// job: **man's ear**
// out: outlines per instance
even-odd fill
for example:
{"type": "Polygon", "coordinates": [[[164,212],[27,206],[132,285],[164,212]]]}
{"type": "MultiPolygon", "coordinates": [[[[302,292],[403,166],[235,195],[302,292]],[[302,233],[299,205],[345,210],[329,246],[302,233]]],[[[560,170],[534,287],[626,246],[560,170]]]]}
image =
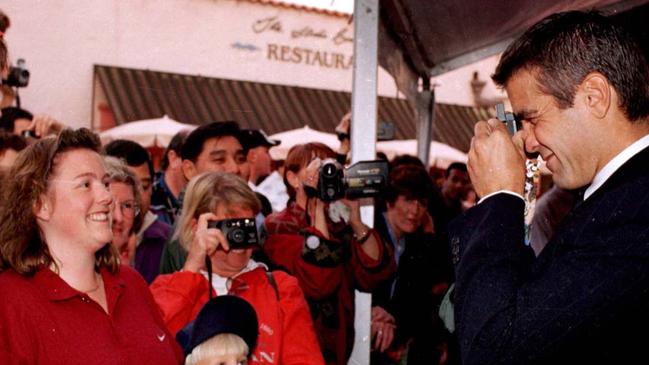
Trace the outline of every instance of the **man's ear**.
{"type": "Polygon", "coordinates": [[[287,171],[286,174],[286,178],[288,182],[294,189],[298,189],[300,185],[300,183],[299,178],[295,172],[291,171],[287,171]]]}
{"type": "Polygon", "coordinates": [[[183,174],[185,177],[187,181],[188,181],[197,174],[197,172],[195,164],[190,160],[182,160],[181,167],[183,174]]]}
{"type": "Polygon", "coordinates": [[[45,221],[49,221],[51,217],[52,213],[52,205],[49,199],[45,195],[41,195],[41,197],[34,203],[32,208],[33,212],[37,219],[45,221]]]}
{"type": "Polygon", "coordinates": [[[167,153],[167,158],[169,162],[169,167],[174,168],[178,168],[176,167],[182,166],[182,160],[178,154],[174,151],[170,149],[167,153]]]}
{"type": "Polygon", "coordinates": [[[247,162],[254,164],[257,158],[257,151],[253,148],[251,149],[249,149],[247,153],[247,162]]]}
{"type": "Polygon", "coordinates": [[[579,87],[585,104],[592,115],[599,119],[604,118],[608,113],[611,106],[612,94],[613,91],[606,77],[600,73],[594,72],[587,75],[580,85],[579,87]]]}

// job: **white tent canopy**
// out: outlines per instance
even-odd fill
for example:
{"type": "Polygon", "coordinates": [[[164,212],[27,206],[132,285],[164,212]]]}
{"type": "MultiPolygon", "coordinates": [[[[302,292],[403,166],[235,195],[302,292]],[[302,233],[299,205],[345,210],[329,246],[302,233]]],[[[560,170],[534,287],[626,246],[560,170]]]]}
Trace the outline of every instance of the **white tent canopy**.
{"type": "MultiPolygon", "coordinates": [[[[454,162],[467,162],[467,154],[459,150],[445,144],[436,141],[432,141],[430,146],[429,155],[429,164],[439,168],[444,169],[454,162]]],[[[413,139],[409,140],[404,140],[382,141],[377,143],[377,150],[385,153],[390,160],[396,156],[406,154],[417,156],[417,140],[413,139]]]]}
{"type": "Polygon", "coordinates": [[[138,143],[144,147],[166,147],[169,143],[175,134],[183,130],[193,130],[198,126],[181,123],[171,119],[165,115],[159,118],[136,121],[123,124],[100,133],[101,142],[105,144],[117,139],[124,139],[133,141],[138,143]]]}
{"type": "MultiPolygon", "coordinates": [[[[339,147],[339,142],[335,134],[322,132],[305,127],[275,134],[269,137],[272,139],[280,140],[281,144],[270,149],[271,157],[276,160],[280,160],[285,159],[290,148],[298,144],[302,144],[312,142],[319,142],[324,144],[335,150],[339,147]]],[[[461,151],[440,142],[434,141],[431,144],[429,159],[430,163],[440,168],[445,168],[452,162],[467,162],[467,155],[461,151]]],[[[395,140],[378,142],[376,147],[377,151],[384,152],[389,160],[398,155],[408,154],[413,155],[417,155],[417,141],[413,139],[409,140],[395,140]]]]}
{"type": "Polygon", "coordinates": [[[319,142],[328,146],[334,150],[338,149],[340,143],[335,134],[322,132],[312,129],[305,125],[304,127],[275,134],[270,136],[270,138],[281,141],[281,144],[270,149],[270,155],[275,160],[281,160],[285,159],[291,147],[295,145],[308,143],[311,142],[319,142]]]}

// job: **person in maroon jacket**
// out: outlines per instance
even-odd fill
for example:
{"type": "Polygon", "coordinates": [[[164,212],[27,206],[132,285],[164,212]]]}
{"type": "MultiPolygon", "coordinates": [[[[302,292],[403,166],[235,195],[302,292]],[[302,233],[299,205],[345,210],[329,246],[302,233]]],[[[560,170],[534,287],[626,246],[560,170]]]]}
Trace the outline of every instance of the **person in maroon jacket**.
{"type": "Polygon", "coordinates": [[[263,247],[271,262],[297,278],[310,306],[316,329],[327,364],[346,364],[352,349],[354,334],[354,290],[371,291],[394,271],[395,267],[390,248],[385,245],[378,234],[361,221],[359,203],[354,201],[344,200],[329,204],[317,198],[308,198],[304,185],[317,186],[320,159],[335,158],[335,153],[328,147],[319,143],[309,143],[292,147],[286,159],[284,180],[290,197],[289,204],[284,211],[268,216],[264,223],[268,236],[263,247]],[[344,218],[335,223],[336,212],[347,210],[348,214],[347,223],[344,218]]]}
{"type": "Polygon", "coordinates": [[[110,180],[100,155],[100,143],[98,137],[87,129],[65,130],[56,138],[42,138],[22,152],[13,166],[3,194],[5,204],[0,212],[0,278],[0,364],[179,364],[182,360],[182,351],[165,327],[156,305],[142,277],[133,270],[120,264],[117,252],[110,242],[113,237],[111,226],[111,208],[114,202],[110,190],[110,180]]]}

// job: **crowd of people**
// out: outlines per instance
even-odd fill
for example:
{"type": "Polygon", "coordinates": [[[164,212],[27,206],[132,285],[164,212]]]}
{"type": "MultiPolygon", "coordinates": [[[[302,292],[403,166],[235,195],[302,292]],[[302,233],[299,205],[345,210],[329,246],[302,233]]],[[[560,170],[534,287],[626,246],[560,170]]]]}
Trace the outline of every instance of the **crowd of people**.
{"type": "MultiPolygon", "coordinates": [[[[374,221],[363,222],[359,200],[344,197],[330,201],[317,192],[324,162],[348,163],[350,115],[341,120],[342,140],[338,152],[316,141],[293,146],[280,167],[274,170],[268,150],[279,144],[260,129],[244,129],[235,121],[216,121],[176,134],[164,152],[160,171],[156,171],[148,150],[134,141],[118,140],[102,145],[97,135],[85,128],[71,129],[56,120],[13,106],[1,108],[0,126],[0,364],[221,364],[344,365],[349,361],[354,343],[354,291],[371,293],[371,364],[500,364],[613,363],[646,359],[639,333],[649,321],[645,308],[649,301],[647,162],[649,147],[649,67],[641,49],[623,29],[597,13],[571,12],[552,15],[532,27],[505,51],[493,79],[507,90],[515,114],[524,127],[512,137],[498,119],[477,122],[467,164],[452,163],[438,184],[424,164],[414,156],[398,156],[390,161],[386,186],[374,202],[374,221]],[[556,185],[539,204],[530,247],[524,244],[523,195],[525,158],[531,153],[542,155],[556,185]],[[227,229],[228,222],[250,225],[238,236],[227,229]],[[439,309],[443,302],[451,308],[450,318],[439,309]]],[[[5,76],[8,67],[6,46],[0,41],[0,66],[5,76]]]]}

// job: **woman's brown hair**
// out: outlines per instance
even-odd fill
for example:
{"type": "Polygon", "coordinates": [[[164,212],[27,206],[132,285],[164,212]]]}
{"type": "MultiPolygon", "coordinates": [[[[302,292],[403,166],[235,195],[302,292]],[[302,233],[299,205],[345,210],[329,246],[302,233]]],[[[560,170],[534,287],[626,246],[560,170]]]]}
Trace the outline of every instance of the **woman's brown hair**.
{"type": "MultiPolygon", "coordinates": [[[[4,185],[3,196],[4,205],[0,211],[0,270],[13,269],[24,275],[32,275],[42,266],[56,268],[56,264],[40,231],[34,211],[42,196],[48,192],[50,178],[57,167],[57,156],[65,152],[78,149],[86,149],[101,154],[101,144],[98,136],[85,128],[75,130],[65,129],[55,138],[44,138],[29,146],[19,154],[4,185]]],[[[119,257],[114,247],[108,243],[96,253],[96,268],[105,267],[114,274],[119,269],[119,257]]]]}

